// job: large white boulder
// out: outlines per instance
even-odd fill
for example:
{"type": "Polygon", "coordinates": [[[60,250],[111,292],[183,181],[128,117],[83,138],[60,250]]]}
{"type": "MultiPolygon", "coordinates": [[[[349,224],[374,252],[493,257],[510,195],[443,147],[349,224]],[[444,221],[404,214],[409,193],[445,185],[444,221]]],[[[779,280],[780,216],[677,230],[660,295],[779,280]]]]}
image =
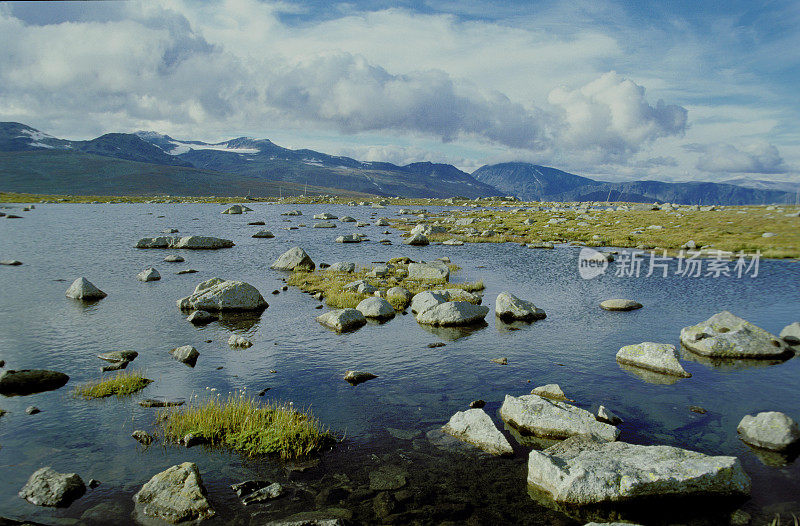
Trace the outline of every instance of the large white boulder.
{"type": "Polygon", "coordinates": [[[638,344],[625,346],[620,349],[616,355],[616,361],[621,364],[642,368],[653,372],[685,378],[691,377],[691,374],[686,371],[679,362],[679,355],[674,345],[669,344],[648,342],[638,344]]]}
{"type": "Polygon", "coordinates": [[[503,321],[514,321],[516,320],[529,321],[546,318],[545,311],[537,307],[531,302],[519,298],[509,292],[505,291],[498,294],[495,304],[495,314],[503,321]]]}
{"type": "Polygon", "coordinates": [[[565,504],[584,505],[663,497],[700,496],[740,496],[749,494],[751,483],[737,458],[730,456],[709,456],[701,453],[669,446],[646,446],[615,442],[606,442],[586,437],[573,437],[543,451],[531,451],[528,462],[528,483],[545,492],[556,502],[565,504]]]}
{"type": "Polygon", "coordinates": [[[594,415],[588,411],[574,406],[565,402],[545,398],[535,394],[516,397],[507,394],[500,410],[501,418],[515,428],[526,434],[541,438],[559,440],[578,435],[592,436],[605,441],[615,441],[619,435],[619,430],[614,426],[597,421],[594,415]]]}
{"type": "Polygon", "coordinates": [[[785,327],[781,332],[780,336],[785,342],[791,345],[795,345],[800,344],[800,322],[795,322],[785,327]]]}
{"type": "Polygon", "coordinates": [[[497,428],[489,415],[479,408],[475,408],[455,413],[450,420],[442,429],[446,433],[478,447],[483,450],[495,455],[513,455],[513,450],[507,439],[497,428]]]}
{"type": "Polygon", "coordinates": [[[352,262],[337,262],[330,265],[326,270],[330,272],[338,272],[351,273],[355,272],[356,264],[352,262]]]}
{"type": "Polygon", "coordinates": [[[408,266],[408,278],[418,280],[449,281],[450,271],[446,264],[442,263],[410,263],[408,266]]]}
{"type": "Polygon", "coordinates": [[[83,300],[92,300],[101,299],[107,296],[107,294],[98,288],[84,277],[80,277],[73,282],[66,292],[66,297],[83,300]]]}
{"type": "Polygon", "coordinates": [[[683,328],[680,335],[681,343],[690,350],[703,356],[734,359],[749,358],[749,359],[787,357],[792,355],[793,351],[785,342],[761,328],[727,311],[723,311],[697,325],[683,328]]]}
{"type": "Polygon", "coordinates": [[[489,311],[489,307],[474,304],[462,301],[449,301],[436,305],[416,315],[417,321],[422,324],[437,326],[459,326],[475,324],[483,321],[489,311]]]}
{"type": "Polygon", "coordinates": [[[372,318],[380,320],[384,320],[392,318],[395,316],[395,309],[386,299],[374,296],[363,300],[357,305],[356,309],[362,313],[367,318],[372,318]]]}
{"type": "Polygon", "coordinates": [[[333,310],[325,313],[315,318],[319,323],[338,332],[346,332],[355,330],[366,324],[366,319],[363,313],[356,309],[348,308],[333,310]]]}
{"type": "Polygon", "coordinates": [[[443,291],[424,291],[413,296],[411,302],[411,307],[412,313],[417,314],[421,313],[439,304],[449,301],[449,294],[443,291]]]}
{"type": "Polygon", "coordinates": [[[271,266],[272,269],[279,270],[285,270],[289,271],[298,270],[313,271],[315,268],[315,264],[307,253],[301,247],[293,247],[281,255],[271,266]]]}
{"type": "Polygon", "coordinates": [[[414,246],[424,246],[429,245],[429,241],[427,237],[421,233],[417,233],[410,236],[403,241],[404,244],[414,246]]]}
{"type": "Polygon", "coordinates": [[[147,282],[152,281],[156,281],[162,279],[160,274],[154,267],[150,267],[140,272],[136,277],[140,281],[147,282]]]}
{"type": "Polygon", "coordinates": [[[738,435],[744,442],[760,448],[779,451],[789,448],[800,441],[800,430],[797,423],[787,415],[781,412],[769,411],[771,412],[761,412],[754,416],[750,415],[745,415],[737,426],[738,435]]]}
{"type": "Polygon", "coordinates": [[[250,284],[240,281],[225,280],[215,277],[197,285],[193,294],[177,301],[177,306],[182,310],[231,311],[263,310],[268,307],[268,304],[256,288],[250,284]]]}
{"type": "Polygon", "coordinates": [[[58,507],[66,507],[85,493],[86,487],[80,476],[74,473],[59,473],[48,467],[43,467],[33,473],[23,488],[19,491],[18,495],[36,506],[58,507]]]}
{"type": "Polygon", "coordinates": [[[196,464],[190,462],[186,462],[172,467],[153,476],[133,497],[134,502],[143,506],[142,511],[144,515],[164,520],[171,523],[210,518],[216,514],[206,497],[206,491],[196,464]]]}

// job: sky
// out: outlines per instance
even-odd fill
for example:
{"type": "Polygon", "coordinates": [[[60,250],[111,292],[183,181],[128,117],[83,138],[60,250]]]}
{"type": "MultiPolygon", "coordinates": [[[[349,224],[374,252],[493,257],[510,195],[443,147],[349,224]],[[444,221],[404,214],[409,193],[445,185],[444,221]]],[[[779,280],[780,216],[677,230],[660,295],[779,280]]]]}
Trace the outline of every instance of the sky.
{"type": "Polygon", "coordinates": [[[474,0],[352,1],[165,0],[142,2],[0,2],[0,120],[21,122],[57,137],[78,140],[111,132],[158,131],[178,139],[215,142],[241,136],[268,138],[279,145],[396,164],[420,161],[449,162],[470,173],[484,164],[523,160],[605,180],[721,181],[742,178],[800,182],[800,1],[643,1],[575,0],[478,1],[474,0]]]}

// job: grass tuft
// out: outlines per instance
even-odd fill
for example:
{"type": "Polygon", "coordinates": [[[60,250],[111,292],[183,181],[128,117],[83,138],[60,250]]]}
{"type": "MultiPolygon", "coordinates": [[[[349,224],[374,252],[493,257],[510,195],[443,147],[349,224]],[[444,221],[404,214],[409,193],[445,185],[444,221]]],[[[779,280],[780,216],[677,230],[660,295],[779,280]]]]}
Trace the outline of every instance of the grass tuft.
{"type": "Polygon", "coordinates": [[[335,441],[333,435],[319,423],[309,410],[296,410],[289,404],[263,403],[247,396],[242,392],[234,392],[223,398],[211,396],[199,401],[196,396],[187,408],[169,408],[160,412],[158,418],[163,436],[169,441],[179,441],[189,433],[202,437],[214,446],[222,446],[251,455],[278,453],[282,458],[293,458],[316,453],[331,445],[335,441]]]}
{"type": "Polygon", "coordinates": [[[76,387],[74,391],[74,395],[87,399],[102,398],[112,396],[122,397],[130,395],[146,387],[146,386],[153,381],[144,377],[138,372],[134,371],[120,371],[113,377],[90,382],[76,387]]]}

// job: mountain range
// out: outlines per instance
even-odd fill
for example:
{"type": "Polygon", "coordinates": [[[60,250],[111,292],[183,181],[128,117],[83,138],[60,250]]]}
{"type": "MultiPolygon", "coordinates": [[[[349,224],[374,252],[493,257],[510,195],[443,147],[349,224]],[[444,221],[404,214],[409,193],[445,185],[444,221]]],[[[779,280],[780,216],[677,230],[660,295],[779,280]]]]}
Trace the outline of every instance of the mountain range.
{"type": "Polygon", "coordinates": [[[281,147],[268,140],[243,137],[217,143],[178,140],[158,132],[111,133],[86,141],[74,141],[57,138],[20,123],[2,122],[0,126],[0,190],[32,193],[102,195],[204,195],[265,197],[278,195],[321,194],[360,196],[368,195],[442,198],[456,196],[468,198],[513,195],[525,201],[622,201],[641,202],[664,201],[688,204],[729,204],[794,203],[796,194],[792,186],[751,185],[720,183],[638,181],[618,183],[598,181],[551,168],[528,163],[505,163],[483,166],[470,175],[449,164],[418,162],[401,166],[385,162],[366,162],[304,149],[293,150],[281,147]]]}

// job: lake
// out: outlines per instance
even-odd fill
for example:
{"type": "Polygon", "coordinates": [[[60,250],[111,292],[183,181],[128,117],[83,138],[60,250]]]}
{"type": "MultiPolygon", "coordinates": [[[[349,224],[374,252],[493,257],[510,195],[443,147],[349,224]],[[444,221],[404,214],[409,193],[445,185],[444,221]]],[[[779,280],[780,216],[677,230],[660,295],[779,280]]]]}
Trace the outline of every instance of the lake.
{"type": "Polygon", "coordinates": [[[737,438],[736,426],[743,415],[774,409],[800,420],[800,359],[777,363],[713,364],[695,357],[681,361],[692,377],[669,384],[652,383],[619,367],[614,356],[621,346],[648,341],[679,344],[679,330],[727,309],[774,334],[800,318],[800,266],[797,261],[761,260],[757,277],[616,276],[612,271],[586,281],[578,274],[579,247],[559,246],[554,250],[533,250],[512,244],[403,246],[397,230],[336,222],[336,229],[312,229],[312,214],[327,212],[368,222],[397,215],[399,206],[381,210],[341,205],[252,205],[247,215],[222,215],[223,204],[40,204],[17,220],[0,219],[0,259],[19,259],[22,267],[0,266],[0,357],[10,369],[52,369],[69,374],[70,383],[58,390],[20,397],[0,397],[0,408],[10,412],[0,419],[0,516],[52,524],[132,522],[132,495],[157,472],[184,461],[197,462],[217,515],[206,524],[258,524],[313,510],[363,523],[580,524],[588,517],[557,511],[531,498],[526,487],[527,449],[514,441],[514,458],[492,458],[470,447],[443,442],[438,428],[476,399],[486,400],[486,410],[502,429],[497,412],[506,394],[519,396],[542,384],[556,383],[582,408],[594,410],[602,403],[624,419],[619,440],[639,444],[667,444],[716,455],[737,455],[753,482],[752,498],[743,503],[705,509],[674,507],[664,513],[645,515],[648,524],[722,524],[737,507],[751,515],[754,525],[800,513],[800,465],[758,455],[737,438]],[[317,264],[351,261],[364,265],[404,255],[422,261],[446,256],[461,267],[452,281],[485,281],[484,304],[493,308],[497,294],[505,289],[545,310],[548,318],[529,324],[506,325],[489,314],[487,326],[469,331],[423,328],[408,314],[346,334],[335,334],[316,322],[318,300],[293,288],[273,296],[287,274],[268,268],[279,255],[293,246],[302,246],[317,264]],[[134,429],[154,430],[156,411],[138,406],[137,399],[159,397],[188,399],[245,390],[253,394],[268,387],[266,397],[308,408],[344,440],[315,461],[287,462],[272,458],[247,458],[232,452],[157,443],[145,449],[129,436],[134,429]],[[174,305],[200,282],[215,276],[245,281],[257,287],[270,305],[261,315],[230,318],[195,328],[174,305]],[[155,382],[128,399],[82,400],[71,395],[74,386],[101,377],[98,353],[126,348],[140,354],[131,366],[155,382]],[[102,483],[64,510],[35,507],[16,495],[32,473],[44,465],[102,483]],[[133,249],[139,237],[158,235],[165,228],[234,240],[236,247],[214,251],[133,249]],[[289,486],[291,493],[266,505],[242,506],[228,485],[257,477],[289,486]],[[402,473],[407,483],[397,491],[388,517],[369,487],[370,473],[388,469],[402,473]],[[82,275],[109,295],[90,305],[64,297],[65,289],[82,275]],[[606,312],[597,305],[607,298],[632,298],[645,306],[633,312],[606,312]],[[192,344],[201,354],[192,369],[170,358],[169,349],[192,344]],[[370,371],[379,377],[354,387],[341,379],[347,369],[370,371]],[[357,232],[367,233],[372,241],[356,244],[334,244],[335,236],[357,232]],[[226,344],[231,334],[243,335],[255,343],[250,349],[236,350],[226,344]],[[161,273],[161,281],[141,283],[135,275],[151,265],[161,273]],[[251,239],[258,229],[271,229],[275,239],[251,239]],[[172,252],[187,258],[183,264],[161,261],[172,252]],[[302,210],[303,216],[280,216],[290,209],[302,210]],[[31,404],[43,411],[33,416],[24,412],[31,404]],[[196,268],[196,274],[176,275],[176,271],[196,268]],[[390,247],[377,243],[384,236],[394,241],[390,247]],[[705,415],[690,411],[689,406],[703,406],[705,415]],[[247,226],[247,222],[263,219],[265,226],[247,226]],[[506,367],[490,361],[506,356],[506,367]]]}

